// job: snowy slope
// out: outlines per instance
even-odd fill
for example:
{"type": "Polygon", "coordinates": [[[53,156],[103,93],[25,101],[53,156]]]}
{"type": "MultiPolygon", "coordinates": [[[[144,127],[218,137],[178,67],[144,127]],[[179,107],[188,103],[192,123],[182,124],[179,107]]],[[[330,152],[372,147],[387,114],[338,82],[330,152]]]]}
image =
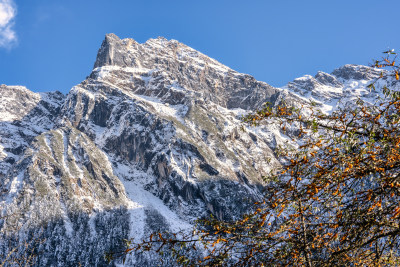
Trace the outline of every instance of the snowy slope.
{"type": "MultiPolygon", "coordinates": [[[[190,229],[196,218],[212,214],[221,219],[231,219],[248,210],[250,203],[262,195],[263,176],[280,165],[274,152],[278,145],[296,145],[273,125],[248,126],[241,123],[241,117],[266,102],[277,104],[283,101],[299,104],[314,100],[326,112],[331,112],[341,103],[354,101],[358,97],[371,101],[378,95],[366,89],[366,85],[380,74],[375,70],[364,66],[346,65],[329,74],[320,72],[313,77],[308,75],[297,79],[282,88],[275,88],[248,75],[239,73],[178,41],[161,38],[153,39],[141,44],[131,39],[121,39],[110,33],[102,43],[93,69],[88,78],[71,89],[67,96],[57,93],[36,94],[21,86],[0,86],[0,216],[0,257],[16,247],[15,257],[29,255],[31,250],[24,247],[26,241],[40,252],[35,264],[39,266],[68,266],[80,264],[87,266],[104,266],[103,254],[108,251],[122,249],[124,239],[140,240],[144,234],[161,229],[175,231],[190,229]],[[41,245],[34,245],[39,238],[45,240],[41,245]]],[[[157,259],[132,257],[127,261],[126,266],[152,266],[157,259]]]]}
{"type": "Polygon", "coordinates": [[[383,97],[382,90],[383,86],[385,85],[393,89],[400,89],[400,84],[395,79],[386,76],[382,79],[379,79],[376,85],[376,91],[367,87],[367,86],[378,79],[382,70],[377,69],[365,66],[353,65],[349,64],[336,69],[330,74],[319,72],[314,76],[308,75],[298,78],[284,86],[282,89],[287,90],[295,94],[304,99],[318,103],[322,111],[329,113],[336,109],[340,106],[353,103],[359,99],[371,104],[375,103],[378,98],[383,97]]]}
{"type": "Polygon", "coordinates": [[[0,178],[6,174],[11,166],[18,160],[25,150],[30,144],[34,137],[53,128],[59,115],[61,105],[64,100],[65,96],[59,92],[41,93],[33,93],[26,88],[21,86],[10,86],[0,85],[0,178]]]}

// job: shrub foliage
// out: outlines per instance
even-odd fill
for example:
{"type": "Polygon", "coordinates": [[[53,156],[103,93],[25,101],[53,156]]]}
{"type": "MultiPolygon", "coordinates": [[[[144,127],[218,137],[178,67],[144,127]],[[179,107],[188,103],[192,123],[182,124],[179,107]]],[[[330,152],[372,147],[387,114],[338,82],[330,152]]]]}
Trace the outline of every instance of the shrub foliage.
{"type": "Polygon", "coordinates": [[[264,201],[254,203],[253,210],[237,221],[220,221],[212,217],[200,220],[191,233],[153,233],[140,243],[128,243],[125,251],[109,253],[108,260],[131,253],[145,253],[152,250],[162,254],[168,251],[179,265],[208,266],[230,265],[235,266],[265,266],[274,265],[307,266],[396,265],[400,263],[400,92],[389,88],[399,80],[399,67],[396,63],[394,51],[386,51],[383,58],[374,62],[373,66],[382,69],[382,76],[367,87],[383,94],[372,104],[359,99],[354,103],[345,103],[335,112],[324,114],[313,104],[295,107],[282,103],[276,106],[267,105],[244,118],[245,123],[253,124],[272,123],[278,124],[283,133],[295,127],[296,131],[288,133],[298,145],[292,149],[281,147],[276,152],[283,166],[265,178],[266,186],[264,201]],[[379,83],[383,88],[376,88],[379,83]]]}

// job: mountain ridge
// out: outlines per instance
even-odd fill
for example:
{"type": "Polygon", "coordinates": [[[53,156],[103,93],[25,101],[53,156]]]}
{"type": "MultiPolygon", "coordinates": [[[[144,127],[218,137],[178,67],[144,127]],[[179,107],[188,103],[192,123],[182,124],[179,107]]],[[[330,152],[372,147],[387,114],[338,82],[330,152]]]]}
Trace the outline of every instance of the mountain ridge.
{"type": "MultiPolygon", "coordinates": [[[[248,75],[239,73],[179,42],[158,38],[140,44],[132,39],[119,39],[116,35],[108,34],[102,44],[91,74],[65,96],[58,92],[37,94],[20,87],[1,86],[2,117],[7,119],[0,120],[0,205],[0,255],[7,255],[14,246],[18,248],[15,258],[30,255],[29,249],[23,249],[23,244],[41,238],[46,241],[37,248],[41,253],[35,261],[36,265],[61,266],[74,264],[106,266],[103,256],[105,252],[123,248],[123,240],[132,238],[138,241],[145,233],[161,229],[174,231],[190,229],[196,218],[212,214],[219,219],[232,220],[251,207],[251,203],[263,195],[264,176],[280,166],[275,153],[277,146],[297,146],[291,137],[281,133],[276,125],[249,126],[241,123],[242,116],[268,102],[274,105],[284,102],[300,105],[311,99],[318,102],[324,111],[329,112],[337,108],[336,100],[345,99],[351,101],[361,93],[368,97],[366,86],[377,74],[374,69],[362,66],[346,65],[330,74],[322,73],[297,79],[283,88],[275,88],[248,75]]],[[[145,258],[133,255],[126,262],[127,266],[150,266],[158,260],[156,256],[145,258]]]]}

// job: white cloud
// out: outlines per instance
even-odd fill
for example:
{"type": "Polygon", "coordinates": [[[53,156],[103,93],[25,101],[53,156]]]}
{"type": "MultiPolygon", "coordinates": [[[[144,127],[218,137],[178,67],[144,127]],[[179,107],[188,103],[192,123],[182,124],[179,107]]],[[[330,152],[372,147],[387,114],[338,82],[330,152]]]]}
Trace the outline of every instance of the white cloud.
{"type": "Polygon", "coordinates": [[[0,0],[0,47],[9,47],[12,45],[17,41],[17,37],[15,32],[13,28],[14,24],[14,19],[17,13],[16,6],[13,1],[14,0],[0,0]]]}

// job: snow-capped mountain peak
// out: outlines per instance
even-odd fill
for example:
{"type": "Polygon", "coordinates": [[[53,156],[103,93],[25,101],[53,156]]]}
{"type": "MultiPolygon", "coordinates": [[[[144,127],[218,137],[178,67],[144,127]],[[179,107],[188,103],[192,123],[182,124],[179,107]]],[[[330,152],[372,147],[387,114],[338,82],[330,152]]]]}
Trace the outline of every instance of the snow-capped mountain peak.
{"type": "MultiPolygon", "coordinates": [[[[232,219],[246,211],[251,203],[262,196],[263,176],[280,166],[274,151],[279,146],[296,146],[295,142],[279,131],[276,125],[249,126],[241,123],[241,116],[260,107],[266,102],[277,104],[284,100],[296,104],[317,101],[325,112],[333,111],[340,101],[352,101],[359,96],[371,100],[374,94],[365,86],[380,74],[377,70],[364,66],[346,65],[328,74],[320,71],[314,76],[307,75],[290,82],[283,88],[275,88],[248,75],[237,72],[209,57],[177,41],[161,38],[151,39],[141,44],[131,39],[121,39],[113,34],[107,34],[101,46],[92,73],[65,96],[58,92],[36,94],[21,86],[0,86],[0,257],[9,253],[17,246],[15,257],[29,256],[33,250],[26,249],[25,244],[35,245],[39,239],[44,241],[35,248],[37,266],[65,266],[81,264],[87,266],[105,266],[104,252],[122,249],[124,239],[140,240],[144,234],[161,229],[175,231],[190,228],[196,218],[210,214],[222,219],[232,219]]],[[[158,260],[155,256],[149,258],[133,255],[124,263],[129,266],[153,266],[158,260]]]]}

